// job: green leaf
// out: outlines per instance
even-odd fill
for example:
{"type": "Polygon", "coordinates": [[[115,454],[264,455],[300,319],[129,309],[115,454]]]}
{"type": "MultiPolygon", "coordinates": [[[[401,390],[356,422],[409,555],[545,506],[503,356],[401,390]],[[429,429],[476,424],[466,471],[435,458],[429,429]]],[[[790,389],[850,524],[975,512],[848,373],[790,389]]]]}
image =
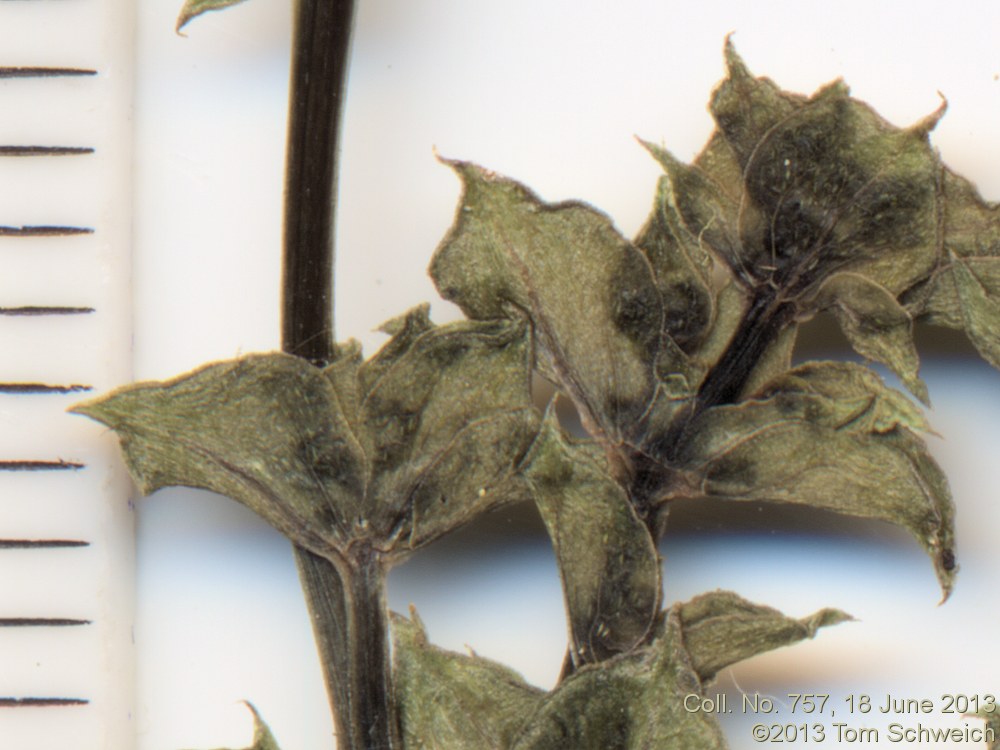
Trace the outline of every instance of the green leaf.
{"type": "Polygon", "coordinates": [[[331,362],[322,372],[332,385],[338,411],[343,414],[345,421],[351,432],[353,440],[359,444],[365,429],[360,422],[360,403],[363,396],[359,382],[359,373],[363,363],[361,344],[353,339],[343,344],[336,345],[331,362]]]}
{"type": "Polygon", "coordinates": [[[1000,213],[1000,205],[983,200],[972,183],[943,168],[939,180],[939,212],[938,217],[941,250],[933,273],[913,284],[899,299],[916,320],[963,330],[985,360],[1000,370],[1000,213]]]}
{"type": "Polygon", "coordinates": [[[754,77],[734,48],[731,37],[726,37],[724,53],[728,76],[716,87],[710,103],[710,110],[717,123],[719,132],[730,147],[738,165],[738,174],[742,173],[763,137],[779,123],[790,117],[806,103],[806,98],[800,95],[782,91],[771,79],[754,77]]]}
{"type": "Polygon", "coordinates": [[[785,372],[773,380],[763,392],[761,398],[778,397],[792,400],[804,397],[811,400],[809,404],[809,419],[818,424],[858,434],[872,433],[885,434],[902,429],[914,432],[930,432],[930,427],[922,411],[903,394],[886,386],[878,375],[867,367],[851,363],[814,361],[785,372]]]}
{"type": "Polygon", "coordinates": [[[828,309],[832,311],[847,338],[857,353],[868,359],[880,362],[895,372],[910,391],[926,404],[929,398],[926,386],[918,376],[919,358],[913,341],[912,320],[909,314],[888,290],[859,274],[846,272],[832,275],[819,289],[816,302],[818,309],[828,309]]]}
{"type": "Polygon", "coordinates": [[[128,466],[144,494],[172,484],[200,487],[224,494],[250,507],[296,543],[336,563],[339,553],[363,538],[382,553],[404,555],[500,503],[523,499],[523,490],[512,480],[538,429],[538,417],[530,402],[530,342],[524,321],[463,322],[434,328],[420,310],[412,312],[380,354],[364,364],[354,342],[338,347],[337,358],[324,371],[285,353],[263,354],[210,365],[169,382],[133,385],[73,409],[105,423],[119,433],[128,466]]]}
{"type": "Polygon", "coordinates": [[[854,619],[841,611],[834,609],[823,609],[806,618],[798,619],[791,618],[772,608],[751,603],[731,591],[718,591],[704,594],[676,607],[682,628],[684,645],[689,654],[693,666],[703,684],[709,682],[723,669],[735,663],[759,654],[814,637],[818,629],[854,619]]]}
{"type": "Polygon", "coordinates": [[[429,270],[442,296],[458,304],[472,319],[496,318],[519,312],[531,318],[538,354],[538,366],[543,375],[556,384],[572,399],[588,430],[615,444],[646,410],[657,386],[654,364],[660,355],[664,308],[647,258],[615,230],[609,218],[580,203],[545,204],[520,184],[466,162],[447,162],[462,178],[464,189],[455,223],[436,253],[429,270]]]}
{"type": "Polygon", "coordinates": [[[941,250],[937,266],[929,276],[916,282],[900,298],[914,319],[963,330],[984,359],[994,367],[1000,370],[1000,205],[983,200],[972,183],[947,170],[942,170],[938,200],[941,207],[938,215],[941,250]]]}
{"type": "Polygon", "coordinates": [[[755,400],[707,409],[690,427],[689,436],[677,463],[686,475],[690,493],[740,500],[763,500],[813,506],[847,515],[888,521],[909,530],[931,556],[945,597],[950,592],[955,574],[953,506],[946,479],[914,431],[927,428],[920,411],[898,393],[885,387],[877,376],[862,366],[845,363],[809,363],[772,382],[755,400]]]}
{"type": "Polygon", "coordinates": [[[378,352],[362,365],[357,375],[360,382],[360,388],[365,392],[370,391],[379,378],[387,371],[407,352],[422,335],[435,328],[429,317],[429,305],[425,303],[418,306],[397,317],[386,322],[378,329],[392,337],[378,352]]]}
{"type": "Polygon", "coordinates": [[[429,644],[423,625],[411,607],[411,621],[395,613],[392,618],[395,688],[404,745],[407,749],[446,750],[507,750],[542,700],[544,692],[527,684],[520,675],[505,666],[475,655],[463,655],[443,650],[429,644]]]}
{"type": "Polygon", "coordinates": [[[701,189],[708,194],[709,188],[692,179],[683,179],[693,171],[683,167],[664,150],[651,144],[644,144],[661,162],[669,172],[659,182],[653,211],[635,241],[635,245],[647,256],[653,269],[664,305],[664,332],[683,349],[690,350],[704,337],[713,317],[713,294],[711,289],[712,257],[702,245],[703,238],[693,233],[682,211],[691,205],[713,213],[710,217],[698,217],[709,232],[725,222],[714,215],[722,210],[709,201],[715,196],[708,196],[708,206],[697,203],[696,198],[701,189]]]}
{"type": "Polygon", "coordinates": [[[659,559],[654,541],[630,504],[626,492],[593,455],[589,445],[570,442],[562,434],[551,410],[541,433],[526,460],[524,475],[553,543],[563,584],[570,630],[572,660],[576,667],[630,650],[646,637],[659,609],[661,590],[659,559]]]}
{"type": "Polygon", "coordinates": [[[716,293],[715,308],[715,315],[708,333],[697,353],[693,357],[695,365],[702,374],[718,361],[732,340],[749,307],[748,297],[741,286],[730,280],[716,293]]]}
{"type": "Polygon", "coordinates": [[[393,620],[395,668],[401,722],[406,747],[448,750],[662,750],[710,750],[727,746],[713,714],[685,709],[685,698],[703,695],[703,685],[722,668],[742,659],[813,636],[818,628],[850,619],[838,610],[823,610],[804,620],[791,619],[769,608],[751,604],[732,593],[715,591],[661,614],[652,642],[603,662],[585,665],[547,694],[530,686],[512,670],[481,657],[444,651],[428,644],[426,634],[414,611],[412,622],[397,615],[393,620]]]}
{"type": "Polygon", "coordinates": [[[175,30],[179,33],[184,26],[190,21],[204,13],[209,11],[220,10],[237,4],[245,0],[186,0],[178,17],[175,30]]]}
{"type": "Polygon", "coordinates": [[[231,361],[208,365],[171,381],[126,386],[98,400],[74,407],[73,411],[101,421],[118,432],[129,469],[144,495],[166,486],[193,486],[219,492],[248,506],[296,543],[326,558],[352,538],[350,527],[359,516],[366,485],[367,461],[363,448],[354,435],[328,378],[305,360],[279,353],[251,355],[231,361]]]}
{"type": "MultiPolygon", "coordinates": [[[[834,271],[857,270],[896,295],[932,271],[938,259],[937,191],[940,163],[926,136],[943,113],[943,108],[911,128],[900,129],[883,120],[867,105],[850,97],[847,85],[838,80],[809,97],[783,92],[771,80],[753,77],[730,43],[726,44],[728,76],[716,90],[710,107],[719,129],[738,165],[741,185],[727,188],[727,192],[741,195],[738,251],[733,270],[751,286],[763,282],[776,285],[792,296],[815,286],[834,271]]],[[[730,257],[727,247],[718,249],[719,256],[730,257]]]]}
{"type": "Polygon", "coordinates": [[[760,358],[754,366],[750,375],[740,397],[748,398],[775,378],[785,373],[791,368],[793,351],[798,337],[798,324],[792,323],[785,327],[764,351],[760,358]]]}
{"type": "Polygon", "coordinates": [[[918,315],[934,323],[964,330],[982,357],[995,368],[1000,369],[1000,257],[965,256],[952,256],[949,262],[941,268],[924,288],[916,290],[905,298],[909,306],[915,309],[918,315]]]}
{"type": "Polygon", "coordinates": [[[367,505],[374,524],[382,536],[399,536],[401,549],[415,549],[497,504],[523,499],[512,480],[538,429],[538,416],[532,405],[530,391],[531,346],[524,320],[477,321],[468,321],[427,329],[414,336],[413,326],[423,327],[423,322],[404,326],[386,347],[391,352],[378,355],[358,373],[365,388],[360,420],[366,425],[365,452],[372,457],[372,482],[367,505]]]}
{"type": "Polygon", "coordinates": [[[243,750],[280,750],[280,749],[268,726],[262,719],[256,708],[249,702],[244,703],[252,713],[254,718],[254,734],[251,746],[243,750]]]}
{"type": "Polygon", "coordinates": [[[952,270],[966,333],[984,359],[994,367],[1000,370],[1000,257],[981,260],[965,259],[953,261],[952,270]]]}
{"type": "Polygon", "coordinates": [[[692,694],[701,695],[701,684],[684,647],[680,622],[673,612],[667,614],[659,637],[650,645],[604,663],[586,666],[565,680],[545,698],[512,750],[642,750],[649,748],[676,750],[708,750],[726,748],[725,740],[713,714],[684,710],[684,698],[692,694]]]}

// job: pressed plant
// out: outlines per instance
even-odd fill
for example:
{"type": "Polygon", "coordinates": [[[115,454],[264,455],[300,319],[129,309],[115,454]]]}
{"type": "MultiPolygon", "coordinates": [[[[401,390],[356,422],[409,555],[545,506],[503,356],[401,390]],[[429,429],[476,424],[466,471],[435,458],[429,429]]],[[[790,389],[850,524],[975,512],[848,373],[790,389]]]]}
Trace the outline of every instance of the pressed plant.
{"type": "MultiPolygon", "coordinates": [[[[389,341],[367,360],[355,342],[333,344],[330,294],[337,116],[352,4],[302,0],[296,25],[296,80],[327,81],[334,94],[293,92],[285,250],[283,351],[210,364],[171,381],[128,386],[74,409],[115,429],[132,475],[144,494],[175,484],[211,489],[249,506],[293,542],[324,665],[340,748],[575,749],[725,747],[715,715],[684,710],[683,697],[701,694],[723,668],[750,656],[806,638],[848,616],[831,608],[798,620],[721,590],[664,608],[657,546],[677,500],[706,498],[798,504],[898,524],[928,553],[946,599],[956,574],[952,499],[945,479],[920,436],[929,428],[919,406],[866,365],[826,360],[791,366],[799,325],[821,312],[831,312],[859,356],[888,367],[917,401],[928,402],[911,331],[916,320],[963,330],[987,362],[1000,368],[1000,211],[942,163],[927,139],[945,107],[907,129],[890,125],[837,81],[806,98],[753,76],[727,40],[727,73],[709,103],[717,127],[695,162],[684,164],[659,145],[643,144],[663,168],[648,220],[633,240],[623,237],[604,214],[583,203],[547,204],[523,186],[469,162],[445,160],[464,184],[455,222],[433,257],[429,271],[442,296],[461,307],[468,319],[435,326],[425,304],[384,324],[389,341]],[[536,689],[500,663],[434,648],[414,611],[409,618],[387,612],[384,590],[388,568],[487,510],[519,501],[535,502],[551,539],[562,578],[569,643],[559,681],[551,691],[536,689]],[[567,435],[551,404],[541,412],[531,400],[534,375],[547,379],[578,414],[586,436],[567,435]],[[295,203],[315,187],[322,199],[295,203]]],[[[232,0],[188,4],[180,24],[208,9],[232,5],[232,0]]],[[[277,747],[259,718],[255,750],[277,747]]]]}

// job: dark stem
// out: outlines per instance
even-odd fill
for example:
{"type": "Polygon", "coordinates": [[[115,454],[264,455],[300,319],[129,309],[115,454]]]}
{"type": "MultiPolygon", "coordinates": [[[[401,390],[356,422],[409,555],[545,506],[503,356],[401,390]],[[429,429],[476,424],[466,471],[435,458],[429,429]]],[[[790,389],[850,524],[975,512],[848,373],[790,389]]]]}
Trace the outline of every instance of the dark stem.
{"type": "Polygon", "coordinates": [[[689,435],[690,427],[700,414],[712,407],[736,402],[746,386],[755,368],[767,349],[793,320],[795,309],[792,304],[784,303],[773,293],[764,293],[753,297],[749,308],[720,358],[706,375],[693,402],[673,420],[669,429],[654,441],[635,451],[631,457],[630,498],[639,515],[654,532],[658,528],[660,499],[663,489],[671,484],[671,473],[669,467],[677,457],[689,435]]]}
{"type": "MultiPolygon", "coordinates": [[[[335,357],[333,305],[334,249],[340,119],[346,83],[354,9],[354,0],[299,0],[296,9],[293,43],[286,177],[282,302],[282,349],[322,367],[335,357]]],[[[397,750],[400,746],[393,705],[390,677],[387,616],[384,590],[385,572],[374,552],[362,552],[335,568],[332,562],[296,547],[295,556],[318,647],[335,723],[339,750],[397,750]]]]}
{"type": "Polygon", "coordinates": [[[643,451],[634,451],[631,460],[631,476],[628,488],[630,500],[654,539],[661,539],[665,529],[670,503],[663,504],[663,498],[675,480],[671,467],[689,438],[692,424],[708,408],[737,402],[761,358],[786,327],[794,321],[795,305],[784,301],[773,291],[769,290],[753,297],[747,312],[722,355],[705,377],[695,399],[686,412],[678,415],[667,432],[653,445],[647,445],[643,451]]]}
{"type": "Polygon", "coordinates": [[[293,38],[286,176],[283,274],[282,348],[320,365],[332,359],[334,349],[333,286],[335,211],[337,188],[340,116],[345,92],[354,9],[354,0],[299,0],[297,4],[293,38]]]}
{"type": "Polygon", "coordinates": [[[791,321],[794,311],[794,305],[779,302],[773,293],[755,296],[750,307],[724,353],[706,376],[698,393],[696,414],[710,407],[735,402],[745,388],[754,369],[767,349],[778,337],[781,332],[791,321]]]}
{"type": "Polygon", "coordinates": [[[393,708],[388,644],[386,639],[388,627],[385,587],[386,573],[375,552],[365,551],[357,555],[339,571],[328,560],[297,548],[296,557],[301,580],[309,602],[313,628],[332,705],[339,750],[393,750],[401,747],[393,708]]]}

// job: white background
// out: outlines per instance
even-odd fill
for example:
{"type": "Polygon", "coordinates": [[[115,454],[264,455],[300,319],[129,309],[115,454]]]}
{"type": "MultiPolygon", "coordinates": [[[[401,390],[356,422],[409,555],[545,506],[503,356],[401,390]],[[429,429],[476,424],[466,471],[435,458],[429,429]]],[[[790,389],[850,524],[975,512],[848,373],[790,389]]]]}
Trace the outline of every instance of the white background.
{"type": "MultiPolygon", "coordinates": [[[[341,168],[336,316],[339,338],[357,337],[369,353],[381,342],[373,327],[413,305],[429,299],[439,322],[454,315],[425,278],[426,263],[452,220],[459,182],[432,154],[471,159],[528,183],[547,200],[581,198],[607,211],[627,236],[638,230],[651,205],[658,168],[632,137],[661,141],[682,158],[694,157],[713,127],[705,103],[723,72],[721,47],[728,32],[752,70],[805,93],[840,75],[892,122],[916,122],[947,97],[950,111],[932,138],[947,163],[976,181],[988,197],[1000,199],[1000,45],[1000,6],[978,3],[676,2],[361,0],[354,39],[341,168]]],[[[277,347],[280,211],[290,12],[283,0],[256,0],[194,21],[183,39],[172,33],[178,1],[144,0],[138,6],[136,128],[135,369],[138,379],[169,377],[203,362],[277,347]]],[[[751,661],[734,675],[742,690],[780,693],[791,690],[937,698],[941,693],[997,690],[1000,661],[991,641],[998,613],[994,583],[1000,557],[993,541],[1000,530],[999,376],[966,359],[928,367],[936,427],[948,440],[934,443],[953,482],[959,513],[959,583],[951,601],[940,608],[932,568],[911,540],[872,524],[835,525],[814,519],[801,533],[723,534],[715,527],[677,537],[665,545],[667,601],[721,586],[798,615],[829,604],[850,611],[862,620],[822,633],[816,641],[751,661]]],[[[286,750],[331,748],[331,727],[289,549],[282,540],[240,506],[209,494],[169,490],[139,503],[138,730],[141,750],[246,745],[251,722],[238,700],[254,700],[286,750]]],[[[564,629],[557,573],[545,546],[512,534],[459,538],[444,553],[419,556],[391,577],[392,607],[417,603],[435,643],[501,659],[544,687],[552,684],[562,656],[564,629]]],[[[733,748],[751,747],[744,724],[728,724],[733,748]]],[[[855,725],[878,726],[877,720],[843,717],[855,725]]]]}

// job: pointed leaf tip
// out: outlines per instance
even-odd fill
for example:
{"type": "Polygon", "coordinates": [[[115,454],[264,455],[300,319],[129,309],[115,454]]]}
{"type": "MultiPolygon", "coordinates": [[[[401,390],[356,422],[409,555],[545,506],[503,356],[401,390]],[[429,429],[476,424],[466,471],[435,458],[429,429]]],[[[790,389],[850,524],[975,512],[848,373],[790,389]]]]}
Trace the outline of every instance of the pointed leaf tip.
{"type": "Polygon", "coordinates": [[[948,103],[947,99],[942,92],[938,91],[938,95],[941,99],[941,103],[937,109],[910,127],[910,131],[919,136],[925,138],[934,130],[946,113],[948,108],[948,103]]]}
{"type": "Polygon", "coordinates": [[[67,413],[88,417],[97,421],[102,421],[99,415],[100,411],[99,400],[89,400],[72,406],[67,409],[67,413]]]}
{"type": "Polygon", "coordinates": [[[254,705],[248,701],[244,701],[244,703],[252,713],[254,718],[254,730],[253,745],[247,750],[280,750],[278,745],[268,725],[262,718],[260,714],[254,705]]]}
{"type": "Polygon", "coordinates": [[[280,750],[279,746],[266,722],[265,723],[255,706],[250,701],[243,701],[243,704],[249,709],[253,716],[254,720],[254,733],[251,745],[243,750],[280,750]]]}
{"type": "Polygon", "coordinates": [[[701,595],[675,607],[681,621],[684,643],[694,668],[703,683],[711,681],[723,669],[742,660],[814,637],[819,629],[855,619],[841,610],[827,608],[801,619],[792,618],[772,608],[753,603],[730,591],[719,590],[701,595]]]}
{"type": "Polygon", "coordinates": [[[391,336],[396,336],[403,332],[409,325],[418,324],[422,332],[429,329],[434,326],[429,319],[430,307],[429,303],[423,303],[402,314],[388,320],[381,324],[376,330],[391,336]]]}
{"type": "Polygon", "coordinates": [[[245,0],[186,0],[177,19],[175,29],[176,33],[183,35],[181,31],[190,21],[208,11],[219,10],[238,4],[245,0]]]}
{"type": "Polygon", "coordinates": [[[725,36],[724,51],[724,57],[728,74],[730,78],[745,77],[750,77],[751,74],[743,59],[736,50],[735,46],[732,39],[735,32],[730,32],[725,36]]]}
{"type": "Polygon", "coordinates": [[[87,417],[113,430],[122,425],[124,421],[124,417],[116,407],[118,394],[127,390],[130,386],[124,386],[108,394],[75,404],[67,409],[67,413],[87,417]]]}

